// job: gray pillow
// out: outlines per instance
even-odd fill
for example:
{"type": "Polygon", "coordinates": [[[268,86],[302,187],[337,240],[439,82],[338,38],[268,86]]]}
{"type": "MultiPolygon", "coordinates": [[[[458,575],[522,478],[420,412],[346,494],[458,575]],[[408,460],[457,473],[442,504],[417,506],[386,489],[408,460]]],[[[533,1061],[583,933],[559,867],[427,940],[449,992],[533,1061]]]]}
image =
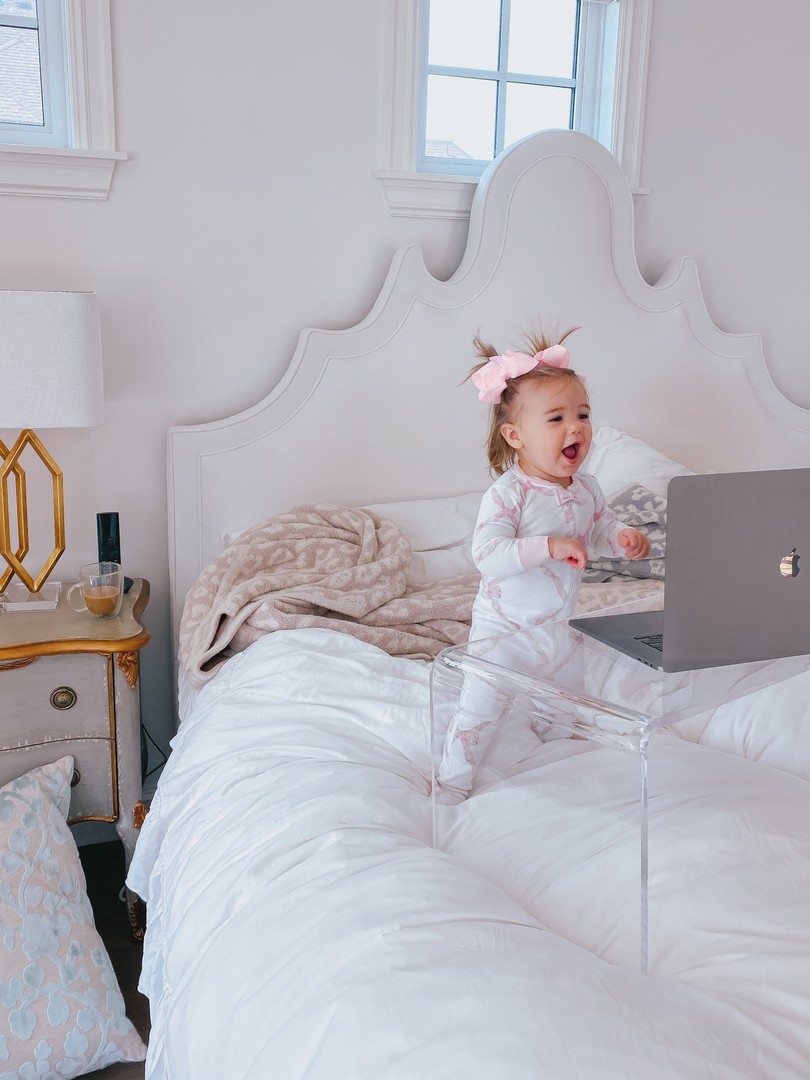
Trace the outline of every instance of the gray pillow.
{"type": "Polygon", "coordinates": [[[654,493],[640,484],[632,484],[608,500],[608,504],[624,524],[636,528],[647,536],[650,542],[650,552],[647,558],[639,560],[600,558],[589,560],[584,577],[584,581],[595,582],[608,580],[613,576],[647,579],[663,579],[666,532],[666,499],[654,493]]]}

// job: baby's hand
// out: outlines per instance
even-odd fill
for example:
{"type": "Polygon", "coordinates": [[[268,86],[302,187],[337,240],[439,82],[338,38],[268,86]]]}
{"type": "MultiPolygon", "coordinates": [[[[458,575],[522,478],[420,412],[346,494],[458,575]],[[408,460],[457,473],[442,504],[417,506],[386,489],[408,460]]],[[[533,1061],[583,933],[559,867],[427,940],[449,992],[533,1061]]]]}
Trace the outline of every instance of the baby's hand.
{"type": "Polygon", "coordinates": [[[570,538],[560,538],[548,537],[549,552],[553,560],[566,562],[578,569],[584,569],[587,562],[587,552],[585,548],[578,540],[570,538]]]}
{"type": "Polygon", "coordinates": [[[646,558],[649,554],[650,548],[650,544],[648,538],[638,530],[631,528],[627,528],[618,533],[617,539],[619,543],[624,549],[624,553],[627,558],[633,560],[646,558]]]}

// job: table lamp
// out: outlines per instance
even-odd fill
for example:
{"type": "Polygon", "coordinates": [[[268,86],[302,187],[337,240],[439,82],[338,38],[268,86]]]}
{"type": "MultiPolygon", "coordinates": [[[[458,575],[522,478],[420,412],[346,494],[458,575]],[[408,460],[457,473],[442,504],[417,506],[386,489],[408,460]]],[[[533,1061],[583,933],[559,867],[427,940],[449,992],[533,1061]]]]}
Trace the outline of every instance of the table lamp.
{"type": "Polygon", "coordinates": [[[39,592],[65,548],[64,502],[62,472],[32,428],[61,428],[94,426],[103,423],[103,391],[99,313],[96,294],[87,292],[29,292],[0,290],[0,428],[23,428],[18,438],[9,449],[0,440],[0,568],[7,564],[0,578],[1,593],[15,574],[32,594],[39,592]],[[19,457],[28,446],[51,476],[53,495],[53,549],[35,575],[28,573],[22,561],[29,550],[29,526],[25,471],[19,457]],[[12,540],[10,508],[12,497],[16,504],[16,540],[12,540]]]}

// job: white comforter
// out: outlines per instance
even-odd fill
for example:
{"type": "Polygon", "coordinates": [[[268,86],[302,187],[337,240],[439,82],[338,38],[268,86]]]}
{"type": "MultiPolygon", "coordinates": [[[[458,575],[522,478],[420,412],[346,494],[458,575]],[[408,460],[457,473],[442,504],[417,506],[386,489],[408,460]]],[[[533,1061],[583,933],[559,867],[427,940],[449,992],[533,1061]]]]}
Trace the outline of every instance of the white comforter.
{"type": "MultiPolygon", "coordinates": [[[[804,1080],[810,1075],[810,783],[786,771],[666,735],[658,735],[651,766],[651,977],[639,974],[637,761],[632,755],[574,740],[541,743],[514,775],[456,806],[437,806],[445,851],[431,848],[427,717],[429,668],[332,631],[304,630],[270,634],[227,663],[182,725],[137,846],[128,883],[149,902],[141,988],[149,997],[153,1020],[146,1075],[153,1080],[718,1080],[735,1077],[804,1080]]],[[[783,692],[782,708],[803,711],[807,682],[783,692]]]]}

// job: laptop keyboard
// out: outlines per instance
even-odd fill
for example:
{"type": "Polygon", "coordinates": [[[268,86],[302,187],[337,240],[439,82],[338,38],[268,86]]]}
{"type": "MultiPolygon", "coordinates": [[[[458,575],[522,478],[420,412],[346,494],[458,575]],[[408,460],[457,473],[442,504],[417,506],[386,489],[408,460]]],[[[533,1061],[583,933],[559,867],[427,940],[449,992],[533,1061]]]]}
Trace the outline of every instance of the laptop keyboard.
{"type": "Polygon", "coordinates": [[[655,649],[662,652],[663,650],[663,633],[658,633],[656,634],[637,636],[634,639],[655,649]]]}

